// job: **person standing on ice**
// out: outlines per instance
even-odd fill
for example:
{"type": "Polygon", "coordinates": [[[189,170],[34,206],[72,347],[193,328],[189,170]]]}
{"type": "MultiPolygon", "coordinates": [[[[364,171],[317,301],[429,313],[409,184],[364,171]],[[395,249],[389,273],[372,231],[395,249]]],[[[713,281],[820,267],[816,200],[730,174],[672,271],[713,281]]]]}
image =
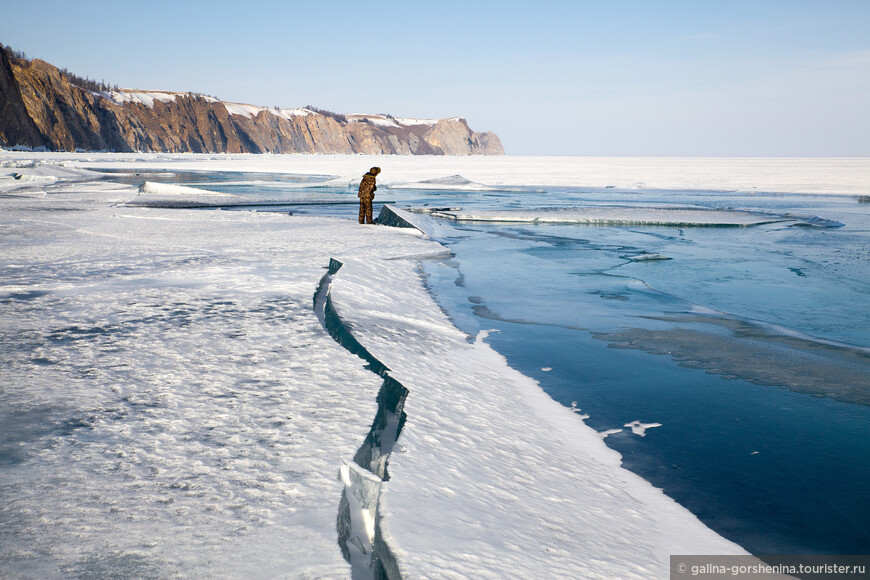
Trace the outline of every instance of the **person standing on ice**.
{"type": "Polygon", "coordinates": [[[376,186],[376,177],[382,170],[378,167],[372,167],[363,177],[359,187],[358,197],[360,198],[359,223],[364,225],[365,223],[372,224],[373,222],[372,215],[373,211],[372,206],[372,201],[375,196],[376,186]]]}

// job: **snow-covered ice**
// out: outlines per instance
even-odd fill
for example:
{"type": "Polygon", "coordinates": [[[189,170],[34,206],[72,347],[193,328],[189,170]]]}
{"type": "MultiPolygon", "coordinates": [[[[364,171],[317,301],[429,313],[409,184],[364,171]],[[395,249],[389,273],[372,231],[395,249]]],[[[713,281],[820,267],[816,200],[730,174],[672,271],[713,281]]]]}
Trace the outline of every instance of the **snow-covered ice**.
{"type": "Polygon", "coordinates": [[[332,254],[378,260],[442,251],[409,230],[366,227],[342,220],[247,213],[132,208],[117,205],[136,196],[136,189],[108,183],[56,185],[44,198],[2,197],[2,287],[0,293],[2,348],[0,471],[0,577],[103,577],[121,574],[142,577],[265,577],[347,577],[350,572],[337,543],[336,522],[342,490],[338,475],[343,461],[351,459],[372,424],[380,382],[324,332],[311,307],[312,294],[332,254]]]}

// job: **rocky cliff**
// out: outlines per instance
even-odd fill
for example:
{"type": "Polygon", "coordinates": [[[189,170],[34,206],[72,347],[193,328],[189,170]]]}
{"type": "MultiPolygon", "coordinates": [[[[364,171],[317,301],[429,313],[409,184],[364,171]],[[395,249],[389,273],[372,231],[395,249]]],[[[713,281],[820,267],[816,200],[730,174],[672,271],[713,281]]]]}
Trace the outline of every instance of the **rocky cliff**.
{"type": "Polygon", "coordinates": [[[69,76],[47,62],[13,58],[0,49],[0,146],[38,148],[63,151],[90,150],[133,152],[296,153],[356,154],[504,155],[502,145],[494,133],[474,133],[463,118],[434,120],[400,119],[385,115],[338,115],[313,109],[277,109],[223,102],[211,97],[189,93],[153,92],[127,90],[91,91],[76,85],[69,76]]]}

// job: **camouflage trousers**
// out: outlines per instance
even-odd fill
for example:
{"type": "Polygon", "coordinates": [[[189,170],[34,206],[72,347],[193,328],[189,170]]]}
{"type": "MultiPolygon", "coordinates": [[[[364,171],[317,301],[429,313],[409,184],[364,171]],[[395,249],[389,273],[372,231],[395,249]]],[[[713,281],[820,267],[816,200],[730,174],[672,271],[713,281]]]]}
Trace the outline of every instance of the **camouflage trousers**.
{"type": "Polygon", "coordinates": [[[360,199],[359,222],[361,224],[373,224],[373,213],[372,200],[360,199]]]}

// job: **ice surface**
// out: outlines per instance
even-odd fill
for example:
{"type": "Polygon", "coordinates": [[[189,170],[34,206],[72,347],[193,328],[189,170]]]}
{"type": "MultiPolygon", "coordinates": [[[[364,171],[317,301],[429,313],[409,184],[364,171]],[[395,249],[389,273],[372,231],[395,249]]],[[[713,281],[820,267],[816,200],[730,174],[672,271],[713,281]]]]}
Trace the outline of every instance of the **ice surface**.
{"type": "Polygon", "coordinates": [[[432,212],[433,216],[463,221],[574,224],[605,225],[662,225],[682,227],[689,226],[747,226],[786,221],[782,218],[739,211],[713,210],[694,208],[673,208],[625,206],[593,206],[581,208],[562,208],[531,210],[490,210],[481,212],[465,211],[444,211],[432,212]]]}

